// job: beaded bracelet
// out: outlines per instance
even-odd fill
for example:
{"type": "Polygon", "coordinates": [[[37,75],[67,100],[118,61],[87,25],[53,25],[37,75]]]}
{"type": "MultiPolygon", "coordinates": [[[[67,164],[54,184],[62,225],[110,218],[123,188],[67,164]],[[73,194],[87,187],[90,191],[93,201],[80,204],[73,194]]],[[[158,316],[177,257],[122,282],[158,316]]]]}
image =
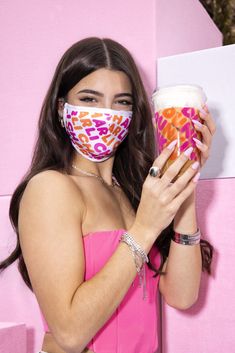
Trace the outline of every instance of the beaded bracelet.
{"type": "Polygon", "coordinates": [[[129,247],[131,249],[135,264],[137,272],[139,276],[139,282],[140,288],[143,284],[143,299],[147,298],[146,297],[146,281],[145,268],[144,263],[149,261],[147,254],[145,252],[140,246],[134,239],[131,235],[126,232],[124,233],[123,233],[120,239],[120,242],[122,242],[126,243],[129,247]]]}
{"type": "Polygon", "coordinates": [[[200,243],[201,233],[199,227],[195,233],[191,235],[178,233],[179,232],[174,232],[174,235],[172,236],[172,240],[177,243],[179,244],[186,245],[195,245],[200,243]]]}

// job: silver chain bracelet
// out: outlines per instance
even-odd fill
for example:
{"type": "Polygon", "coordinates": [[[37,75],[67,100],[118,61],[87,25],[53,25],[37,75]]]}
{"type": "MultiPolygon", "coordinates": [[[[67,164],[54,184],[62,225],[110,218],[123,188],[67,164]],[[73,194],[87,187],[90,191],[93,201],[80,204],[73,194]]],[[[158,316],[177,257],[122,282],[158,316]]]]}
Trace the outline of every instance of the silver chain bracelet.
{"type": "Polygon", "coordinates": [[[125,232],[126,233],[123,233],[120,239],[120,242],[122,242],[126,243],[129,247],[131,249],[135,264],[137,272],[139,276],[139,280],[140,288],[143,284],[143,299],[147,298],[146,297],[146,284],[145,265],[144,267],[145,262],[149,262],[148,256],[145,252],[140,246],[129,233],[125,232]]]}

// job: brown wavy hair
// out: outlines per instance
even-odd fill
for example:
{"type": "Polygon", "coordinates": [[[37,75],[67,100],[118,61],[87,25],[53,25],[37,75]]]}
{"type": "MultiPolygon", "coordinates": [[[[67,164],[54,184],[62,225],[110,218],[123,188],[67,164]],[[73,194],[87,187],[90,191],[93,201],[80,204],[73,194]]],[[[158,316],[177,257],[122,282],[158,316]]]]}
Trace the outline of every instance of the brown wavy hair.
{"type": "MultiPolygon", "coordinates": [[[[10,219],[17,236],[17,243],[15,249],[5,260],[0,263],[0,271],[2,271],[19,258],[18,268],[26,285],[33,291],[27,269],[23,258],[19,240],[18,224],[19,206],[23,193],[30,179],[39,172],[46,170],[56,170],[66,174],[71,173],[71,163],[75,151],[65,130],[61,128],[58,117],[57,106],[59,98],[65,98],[67,94],[80,80],[96,70],[102,68],[121,71],[125,73],[131,81],[133,97],[133,115],[129,129],[129,133],[116,152],[113,168],[113,172],[136,212],[140,201],[143,183],[156,156],[156,150],[155,135],[152,120],[152,113],[146,92],[136,65],[129,51],[119,43],[108,38],[101,39],[96,37],[90,37],[79,41],[70,47],[61,58],[43,103],[38,124],[38,135],[31,164],[28,171],[23,178],[12,195],[9,212],[10,219]]],[[[159,268],[155,269],[151,263],[147,265],[155,272],[154,277],[162,272],[163,265],[168,255],[173,228],[173,222],[163,231],[154,243],[161,253],[161,263],[159,268]]],[[[210,273],[210,266],[213,252],[213,248],[206,240],[201,240],[202,269],[210,273]]]]}

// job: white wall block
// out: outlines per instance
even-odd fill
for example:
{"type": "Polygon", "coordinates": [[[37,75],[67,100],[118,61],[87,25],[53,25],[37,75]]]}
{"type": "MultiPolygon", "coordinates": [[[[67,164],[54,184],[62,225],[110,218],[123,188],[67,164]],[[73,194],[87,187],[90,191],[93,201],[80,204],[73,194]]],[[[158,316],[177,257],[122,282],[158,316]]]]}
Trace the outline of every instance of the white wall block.
{"type": "Polygon", "coordinates": [[[235,177],[235,45],[229,45],[220,47],[171,56],[159,58],[157,64],[157,77],[158,87],[177,84],[196,84],[202,86],[208,98],[207,103],[214,120],[216,124],[217,130],[214,136],[209,159],[203,167],[201,173],[201,179],[224,178],[235,177]]]}

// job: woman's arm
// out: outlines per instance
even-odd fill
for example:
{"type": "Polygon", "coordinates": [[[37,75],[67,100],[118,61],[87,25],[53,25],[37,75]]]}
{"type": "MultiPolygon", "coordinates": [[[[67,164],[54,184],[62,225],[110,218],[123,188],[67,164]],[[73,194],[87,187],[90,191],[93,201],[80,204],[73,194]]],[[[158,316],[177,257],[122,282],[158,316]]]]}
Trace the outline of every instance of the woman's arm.
{"type": "MultiPolygon", "coordinates": [[[[169,305],[179,309],[186,309],[193,305],[197,299],[199,290],[202,266],[200,245],[184,245],[178,244],[171,240],[169,255],[163,269],[166,271],[166,275],[161,275],[159,283],[159,288],[165,300],[169,305]]],[[[197,231],[196,211],[195,204],[195,191],[185,201],[181,206],[174,219],[174,230],[179,233],[192,234],[197,231]]]]}
{"type": "MultiPolygon", "coordinates": [[[[164,265],[164,269],[166,270],[166,276],[162,275],[159,282],[159,288],[165,299],[168,304],[177,308],[186,309],[192,305],[197,299],[199,288],[201,275],[202,265],[201,253],[199,244],[191,246],[178,244],[171,240],[170,250],[168,259],[164,265]]],[[[198,123],[194,125],[195,129],[202,134],[202,141],[196,142],[196,146],[200,152],[200,167],[204,166],[209,156],[213,136],[216,131],[216,126],[207,106],[205,105],[200,111],[200,116],[203,121],[203,124],[198,123]]],[[[193,234],[197,229],[195,201],[195,189],[192,194],[183,202],[174,219],[174,230],[180,233],[193,234]]]]}
{"type": "MultiPolygon", "coordinates": [[[[19,222],[20,244],[31,282],[36,296],[52,334],[60,346],[68,353],[77,353],[82,352],[86,345],[111,316],[122,300],[137,274],[131,251],[127,245],[121,242],[106,264],[94,277],[84,282],[84,272],[85,266],[81,227],[83,217],[85,213],[85,209],[81,194],[78,188],[71,179],[55,171],[47,171],[39,174],[30,181],[24,193],[20,207],[19,222]]],[[[140,229],[135,229],[133,227],[129,230],[136,240],[148,254],[154,240],[153,235],[149,236],[140,229]]]]}

